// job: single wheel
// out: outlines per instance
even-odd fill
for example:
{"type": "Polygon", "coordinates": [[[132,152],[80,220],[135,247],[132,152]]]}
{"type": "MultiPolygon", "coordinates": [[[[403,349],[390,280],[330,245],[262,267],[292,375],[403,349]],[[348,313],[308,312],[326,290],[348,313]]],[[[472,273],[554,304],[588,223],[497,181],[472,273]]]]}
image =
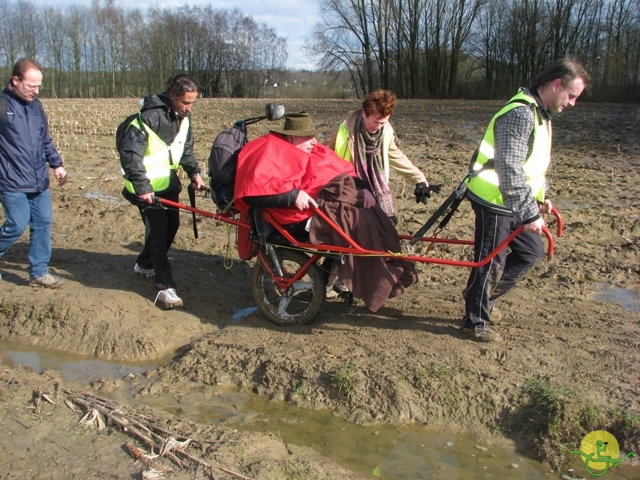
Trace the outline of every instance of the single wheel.
{"type": "MultiPolygon", "coordinates": [[[[326,291],[324,278],[320,269],[316,264],[311,265],[304,276],[285,292],[281,292],[259,259],[255,265],[252,277],[252,288],[253,296],[259,308],[270,320],[279,325],[305,325],[314,320],[320,313],[324,305],[326,291]]],[[[283,274],[286,278],[292,278],[310,258],[302,252],[279,248],[275,250],[281,266],[283,274]]],[[[273,260],[266,254],[269,268],[274,269],[273,260]]]]}

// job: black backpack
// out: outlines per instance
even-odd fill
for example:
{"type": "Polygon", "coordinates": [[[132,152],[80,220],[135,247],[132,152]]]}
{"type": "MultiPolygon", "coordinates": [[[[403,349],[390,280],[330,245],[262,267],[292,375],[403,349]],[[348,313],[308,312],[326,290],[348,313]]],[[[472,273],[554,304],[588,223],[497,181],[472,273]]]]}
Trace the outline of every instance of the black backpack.
{"type": "Polygon", "coordinates": [[[247,129],[244,121],[240,120],[231,127],[221,132],[215,139],[213,143],[208,161],[208,173],[211,180],[212,199],[220,210],[226,210],[233,207],[234,188],[238,155],[241,149],[247,142],[247,129]]]}
{"type": "Polygon", "coordinates": [[[4,91],[0,91],[0,125],[6,118],[7,114],[6,95],[4,91]]]}
{"type": "Polygon", "coordinates": [[[130,115],[124,120],[119,124],[116,130],[116,150],[120,151],[124,137],[124,136],[128,129],[134,119],[138,118],[141,123],[143,121],[140,117],[140,112],[137,112],[130,115]]]}

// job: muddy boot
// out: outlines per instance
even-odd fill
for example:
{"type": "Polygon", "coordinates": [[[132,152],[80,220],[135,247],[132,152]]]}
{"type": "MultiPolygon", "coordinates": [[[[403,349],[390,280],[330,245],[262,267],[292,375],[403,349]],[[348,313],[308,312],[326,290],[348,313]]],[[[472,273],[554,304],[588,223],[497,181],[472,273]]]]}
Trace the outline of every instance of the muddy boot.
{"type": "Polygon", "coordinates": [[[493,342],[501,340],[501,336],[492,329],[486,324],[481,323],[479,324],[473,324],[469,319],[465,319],[460,327],[460,329],[464,335],[472,336],[475,340],[483,342],[493,342]]]}

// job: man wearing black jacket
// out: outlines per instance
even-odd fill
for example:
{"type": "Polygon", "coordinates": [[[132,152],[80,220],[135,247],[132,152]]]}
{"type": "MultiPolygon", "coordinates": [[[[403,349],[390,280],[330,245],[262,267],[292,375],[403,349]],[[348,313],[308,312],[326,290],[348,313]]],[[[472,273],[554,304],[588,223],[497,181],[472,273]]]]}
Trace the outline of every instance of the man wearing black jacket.
{"type": "Polygon", "coordinates": [[[193,152],[193,139],[190,121],[190,112],[198,94],[197,82],[189,75],[181,74],[168,79],[165,93],[151,95],[144,99],[140,114],[129,125],[118,147],[122,169],[125,180],[124,197],[139,208],[145,227],[145,244],[134,266],[134,273],[150,278],[154,276],[157,291],[156,302],[167,309],[183,306],[182,300],[177,294],[167,253],[179,229],[179,210],[166,208],[152,202],[155,196],[177,202],[182,186],[177,174],[178,165],[182,166],[198,190],[204,190],[206,187],[200,175],[200,170],[193,152]]]}

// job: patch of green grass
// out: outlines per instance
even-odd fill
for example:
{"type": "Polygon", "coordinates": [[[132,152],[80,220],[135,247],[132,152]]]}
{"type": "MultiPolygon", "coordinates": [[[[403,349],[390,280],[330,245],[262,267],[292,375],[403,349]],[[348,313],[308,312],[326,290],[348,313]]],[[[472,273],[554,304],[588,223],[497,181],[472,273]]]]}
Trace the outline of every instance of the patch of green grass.
{"type": "Polygon", "coordinates": [[[604,430],[616,437],[623,451],[638,451],[640,447],[640,414],[623,410],[607,411],[602,406],[584,402],[580,397],[570,390],[553,385],[548,379],[528,378],[525,383],[520,407],[522,418],[535,433],[539,440],[539,455],[557,469],[568,462],[569,451],[578,449],[582,440],[588,433],[598,430],[604,430]]]}
{"type": "Polygon", "coordinates": [[[632,451],[636,453],[640,453],[640,413],[628,410],[619,409],[614,412],[609,431],[618,441],[621,448],[625,451],[632,451]]]}
{"type": "Polygon", "coordinates": [[[548,379],[528,378],[525,382],[523,393],[530,398],[533,409],[532,413],[537,417],[531,420],[551,427],[561,423],[564,416],[567,402],[573,395],[570,391],[560,388],[552,386],[548,379]]]}
{"type": "Polygon", "coordinates": [[[294,395],[299,397],[304,400],[306,397],[306,395],[304,391],[304,385],[302,381],[298,381],[294,387],[293,392],[294,395]]]}
{"type": "Polygon", "coordinates": [[[355,364],[347,363],[343,365],[336,371],[330,374],[330,376],[334,384],[340,393],[349,397],[354,393],[354,390],[357,383],[358,368],[355,364]]]}
{"type": "Polygon", "coordinates": [[[413,372],[413,383],[417,388],[421,389],[426,387],[431,388],[442,383],[444,381],[449,381],[453,379],[454,372],[448,364],[444,363],[433,363],[426,367],[422,365],[418,365],[413,372]]]}
{"type": "Polygon", "coordinates": [[[410,380],[416,389],[420,391],[425,398],[428,398],[438,406],[444,416],[448,418],[454,418],[460,413],[461,401],[461,393],[454,380],[455,372],[448,363],[440,362],[436,362],[427,366],[419,365],[414,369],[410,380]]]}

